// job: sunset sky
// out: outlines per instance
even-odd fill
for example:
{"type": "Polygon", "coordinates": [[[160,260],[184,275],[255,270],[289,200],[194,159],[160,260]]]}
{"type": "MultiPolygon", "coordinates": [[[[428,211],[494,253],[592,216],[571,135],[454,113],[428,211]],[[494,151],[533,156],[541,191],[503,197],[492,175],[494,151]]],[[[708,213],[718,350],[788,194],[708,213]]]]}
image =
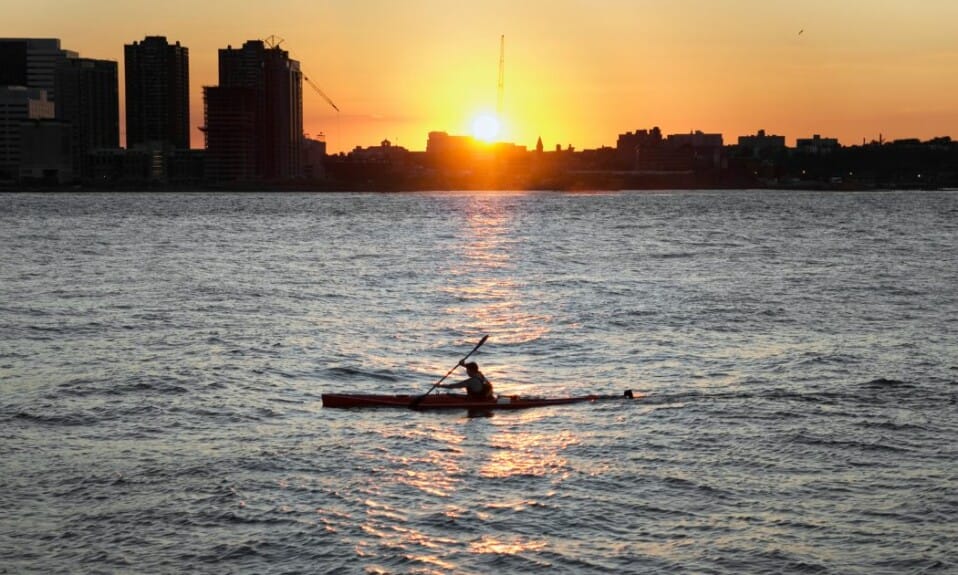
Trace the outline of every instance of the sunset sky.
{"type": "Polygon", "coordinates": [[[505,35],[505,79],[502,139],[531,147],[540,135],[548,150],[559,144],[583,149],[615,144],[618,133],[660,125],[665,134],[699,130],[723,133],[727,144],[760,129],[794,139],[818,133],[851,145],[866,140],[958,135],[958,0],[825,0],[565,0],[272,0],[268,1],[187,0],[0,0],[0,37],[54,37],[84,57],[117,60],[123,85],[123,46],[147,35],[163,35],[190,48],[193,147],[202,147],[202,86],[217,84],[217,49],[274,35],[340,109],[338,114],[304,82],[305,131],[311,136],[324,132],[331,152],[376,145],[384,139],[413,150],[424,150],[429,130],[468,134],[477,115],[496,110],[500,36],[505,35]]]}

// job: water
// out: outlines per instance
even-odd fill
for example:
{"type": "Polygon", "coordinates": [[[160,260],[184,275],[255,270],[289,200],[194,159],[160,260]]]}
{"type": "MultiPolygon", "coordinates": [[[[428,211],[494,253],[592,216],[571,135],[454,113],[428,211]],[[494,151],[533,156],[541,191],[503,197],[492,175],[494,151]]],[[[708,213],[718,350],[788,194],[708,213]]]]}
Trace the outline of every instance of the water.
{"type": "Polygon", "coordinates": [[[958,193],[786,193],[741,191],[585,194],[5,194],[0,202],[0,573],[518,573],[954,573],[958,568],[958,259],[958,193]],[[500,392],[551,395],[643,391],[646,399],[470,417],[465,413],[323,410],[323,392],[423,393],[487,332],[491,338],[475,357],[500,392]]]}

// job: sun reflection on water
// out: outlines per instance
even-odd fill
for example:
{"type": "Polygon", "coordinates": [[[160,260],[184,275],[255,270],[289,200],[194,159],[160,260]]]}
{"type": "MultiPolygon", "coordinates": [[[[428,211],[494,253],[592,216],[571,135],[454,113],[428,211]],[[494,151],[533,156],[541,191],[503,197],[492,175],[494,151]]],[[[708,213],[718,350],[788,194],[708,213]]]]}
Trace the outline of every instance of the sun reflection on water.
{"type": "MultiPolygon", "coordinates": [[[[553,545],[549,540],[500,530],[501,521],[542,513],[544,505],[531,496],[500,497],[495,486],[491,492],[484,488],[508,479],[546,483],[551,490],[574,474],[568,450],[581,442],[572,432],[553,426],[554,410],[509,412],[507,416],[479,420],[466,418],[423,418],[410,425],[384,426],[376,431],[384,443],[403,445],[404,449],[373,448],[369,455],[376,463],[356,502],[359,509],[350,528],[343,526],[330,517],[328,522],[337,528],[354,530],[353,552],[360,560],[377,562],[393,557],[393,563],[379,563],[380,572],[446,573],[460,571],[466,561],[479,555],[495,557],[539,553],[553,545]],[[469,536],[462,536],[462,526],[468,526],[469,536]]],[[[486,303],[484,308],[495,314],[510,308],[501,301],[486,303]]]]}
{"type": "Polygon", "coordinates": [[[534,476],[544,476],[556,474],[567,475],[567,460],[555,453],[544,455],[527,452],[518,454],[506,451],[495,453],[483,468],[481,473],[484,477],[493,478],[504,478],[517,475],[534,476]]]}
{"type": "MultiPolygon", "coordinates": [[[[537,482],[544,480],[555,486],[573,474],[567,450],[581,442],[572,432],[549,428],[549,410],[537,412],[516,412],[498,420],[447,419],[386,432],[393,439],[420,444],[420,448],[402,452],[383,450],[376,453],[379,462],[357,502],[361,509],[352,528],[358,531],[353,551],[362,560],[382,561],[384,557],[392,557],[399,563],[368,566],[367,572],[395,572],[398,564],[405,572],[428,573],[447,573],[462,570],[464,557],[486,556],[511,556],[542,552],[553,544],[547,539],[501,531],[495,526],[503,519],[541,510],[542,504],[530,496],[491,497],[473,484],[477,481],[495,484],[506,478],[525,477],[537,482]],[[477,530],[466,537],[449,535],[450,527],[468,525],[477,530]],[[407,506],[410,496],[421,503],[407,506]]],[[[327,517],[323,527],[346,528],[336,523],[337,517],[327,517]]]]}
{"type": "Polygon", "coordinates": [[[480,540],[473,542],[469,545],[470,552],[480,554],[485,553],[509,555],[514,555],[526,552],[543,550],[548,546],[547,542],[540,540],[532,540],[519,537],[506,541],[490,536],[483,536],[480,540]]]}
{"type": "Polygon", "coordinates": [[[438,497],[449,497],[463,480],[456,478],[462,474],[458,455],[453,449],[429,450],[421,455],[411,456],[393,456],[387,457],[389,480],[399,484],[408,486],[427,494],[438,497]]]}
{"type": "Polygon", "coordinates": [[[483,477],[501,479],[519,475],[540,477],[556,475],[562,478],[569,474],[568,459],[562,454],[569,446],[577,444],[578,440],[571,432],[549,433],[531,433],[523,431],[504,430],[491,438],[491,446],[494,450],[480,471],[483,477]]]}
{"type": "MultiPolygon", "coordinates": [[[[410,562],[418,565],[416,573],[445,573],[456,566],[442,559],[442,550],[460,544],[457,540],[444,536],[427,533],[410,525],[409,509],[397,509],[377,499],[368,498],[363,503],[366,510],[366,517],[357,527],[366,538],[357,542],[354,547],[354,552],[359,558],[401,557],[410,562]]],[[[385,568],[381,571],[377,571],[378,567],[370,566],[367,571],[388,573],[393,571],[385,568]]]]}
{"type": "Polygon", "coordinates": [[[466,264],[453,272],[455,279],[444,290],[460,302],[446,307],[445,313],[455,317],[458,324],[464,322],[471,331],[495,334],[496,342],[512,344],[534,341],[548,335],[551,318],[533,311],[534,303],[524,286],[515,281],[511,272],[517,265],[513,248],[519,243],[515,236],[519,233],[508,199],[498,196],[476,196],[463,211],[465,215],[464,236],[460,245],[461,259],[466,264]]]}

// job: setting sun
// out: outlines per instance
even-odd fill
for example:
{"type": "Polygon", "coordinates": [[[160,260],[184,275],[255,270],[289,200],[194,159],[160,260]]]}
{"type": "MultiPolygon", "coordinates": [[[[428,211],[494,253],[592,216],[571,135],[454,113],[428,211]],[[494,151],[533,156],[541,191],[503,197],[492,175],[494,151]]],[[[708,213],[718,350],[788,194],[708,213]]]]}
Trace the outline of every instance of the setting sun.
{"type": "MultiPolygon", "coordinates": [[[[301,82],[303,130],[311,138],[325,140],[329,153],[346,153],[387,140],[410,151],[423,151],[433,130],[472,137],[481,142],[512,143],[532,149],[540,137],[550,151],[557,145],[583,150],[615,145],[619,134],[658,126],[667,135],[699,131],[722,134],[728,144],[762,129],[785,137],[789,144],[817,133],[849,145],[877,139],[956,137],[958,118],[958,79],[953,24],[958,17],[956,0],[925,0],[917,11],[912,3],[860,0],[771,3],[758,0],[723,3],[706,0],[601,3],[600,9],[572,0],[517,2],[454,2],[427,0],[394,3],[339,0],[308,2],[281,0],[268,4],[166,0],[163,10],[150,10],[150,3],[91,0],[83,3],[39,0],[4,11],[4,37],[55,37],[82,57],[118,62],[120,106],[125,106],[124,46],[154,33],[189,49],[189,142],[197,150],[205,147],[203,87],[219,84],[218,51],[273,35],[308,79],[301,82]]],[[[119,119],[121,144],[126,137],[125,108],[119,119]]]]}
{"type": "Polygon", "coordinates": [[[476,117],[472,124],[472,135],[477,139],[486,142],[492,142],[498,137],[501,127],[499,119],[493,114],[489,113],[483,113],[476,117]]]}

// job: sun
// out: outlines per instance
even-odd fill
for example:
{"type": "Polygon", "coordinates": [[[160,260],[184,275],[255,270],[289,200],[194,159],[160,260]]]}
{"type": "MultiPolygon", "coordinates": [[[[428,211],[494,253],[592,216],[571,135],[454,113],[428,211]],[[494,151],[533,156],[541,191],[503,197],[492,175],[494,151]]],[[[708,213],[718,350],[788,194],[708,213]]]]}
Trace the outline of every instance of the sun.
{"type": "Polygon", "coordinates": [[[473,120],[472,127],[472,134],[477,139],[486,142],[493,142],[499,134],[501,126],[499,120],[494,114],[488,113],[482,113],[473,120]]]}

